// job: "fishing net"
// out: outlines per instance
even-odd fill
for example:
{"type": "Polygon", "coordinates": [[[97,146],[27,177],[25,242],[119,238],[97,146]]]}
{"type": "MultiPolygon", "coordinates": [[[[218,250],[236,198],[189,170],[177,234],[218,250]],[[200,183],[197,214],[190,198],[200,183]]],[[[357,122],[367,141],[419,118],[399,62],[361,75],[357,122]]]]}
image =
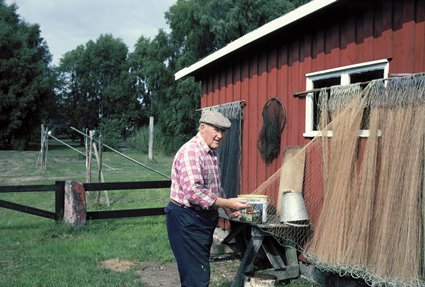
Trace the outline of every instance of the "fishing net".
{"type": "Polygon", "coordinates": [[[263,159],[267,165],[270,165],[273,160],[278,157],[280,152],[281,134],[284,128],[286,121],[286,115],[285,110],[281,102],[276,98],[271,98],[265,105],[262,112],[262,119],[263,125],[260,131],[257,144],[258,149],[263,159]]]}
{"type": "Polygon", "coordinates": [[[203,111],[208,110],[212,110],[220,112],[229,119],[231,123],[231,127],[226,131],[224,139],[221,143],[218,152],[222,177],[221,180],[224,191],[227,198],[235,197],[239,194],[240,186],[240,182],[234,179],[240,178],[240,165],[241,143],[241,127],[243,116],[241,102],[232,102],[207,108],[203,109],[203,111]]]}
{"type": "Polygon", "coordinates": [[[268,194],[271,207],[268,212],[268,225],[275,225],[274,229],[268,229],[281,244],[292,241],[309,261],[322,270],[364,279],[370,286],[425,286],[425,250],[424,246],[425,192],[425,139],[425,74],[371,81],[364,89],[358,84],[323,89],[319,96],[319,102],[321,134],[290,157],[276,173],[254,191],[254,193],[268,194]],[[302,193],[309,219],[308,226],[284,223],[279,215],[278,202],[281,198],[284,169],[300,170],[300,165],[302,172],[292,174],[302,180],[301,188],[292,191],[302,193]],[[368,129],[368,138],[360,138],[359,134],[365,124],[368,129]]]}

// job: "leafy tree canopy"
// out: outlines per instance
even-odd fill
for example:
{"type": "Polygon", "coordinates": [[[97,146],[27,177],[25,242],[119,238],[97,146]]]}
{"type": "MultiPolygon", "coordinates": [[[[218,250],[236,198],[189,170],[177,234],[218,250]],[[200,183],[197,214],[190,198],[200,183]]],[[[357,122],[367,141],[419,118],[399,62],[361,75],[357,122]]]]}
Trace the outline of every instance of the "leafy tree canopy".
{"type": "Polygon", "coordinates": [[[133,52],[129,53],[127,46],[120,40],[108,34],[102,35],[95,41],[90,41],[66,53],[53,72],[49,65],[51,58],[46,43],[40,36],[39,25],[30,25],[22,21],[17,14],[15,5],[5,6],[4,0],[0,0],[0,148],[21,138],[28,139],[32,131],[48,118],[62,125],[69,132],[69,125],[78,128],[101,129],[104,134],[114,135],[116,142],[118,137],[126,138],[127,132],[147,123],[148,116],[155,116],[162,135],[162,147],[165,152],[172,153],[185,141],[195,133],[199,116],[200,84],[190,77],[174,81],[175,72],[192,64],[236,39],[308,1],[298,0],[179,0],[166,12],[165,17],[171,29],[170,34],[162,30],[152,39],[140,37],[133,52]],[[53,103],[61,110],[55,114],[53,103]],[[56,95],[55,103],[53,99],[53,89],[56,95]]]}
{"type": "Polygon", "coordinates": [[[27,145],[33,131],[37,131],[40,123],[48,117],[54,106],[53,89],[55,84],[53,74],[49,66],[51,56],[45,41],[40,35],[39,25],[30,25],[21,20],[17,12],[17,7],[13,4],[8,6],[1,0],[0,5],[0,128],[0,149],[12,146],[23,148],[27,145]]]}
{"type": "MultiPolygon", "coordinates": [[[[169,59],[168,54],[164,57],[159,56],[157,62],[168,63],[168,72],[160,75],[168,78],[170,73],[174,74],[178,70],[190,65],[249,32],[309,1],[306,0],[189,0],[179,0],[164,14],[171,29],[168,39],[168,45],[173,53],[169,59]]],[[[166,143],[166,151],[170,152],[177,149],[181,144],[195,133],[199,115],[196,111],[199,107],[200,86],[190,77],[176,82],[163,92],[163,96],[155,99],[158,107],[162,131],[166,137],[174,139],[166,143]]],[[[150,89],[155,90],[154,86],[148,85],[150,89]]]]}
{"type": "Polygon", "coordinates": [[[59,92],[61,107],[66,115],[66,124],[81,129],[97,129],[102,126],[106,129],[111,126],[118,130],[118,135],[125,137],[128,129],[132,128],[139,115],[140,106],[135,91],[135,84],[130,75],[128,61],[128,48],[121,40],[107,34],[99,37],[96,42],[90,41],[65,54],[61,60],[57,71],[61,81],[59,92]]]}

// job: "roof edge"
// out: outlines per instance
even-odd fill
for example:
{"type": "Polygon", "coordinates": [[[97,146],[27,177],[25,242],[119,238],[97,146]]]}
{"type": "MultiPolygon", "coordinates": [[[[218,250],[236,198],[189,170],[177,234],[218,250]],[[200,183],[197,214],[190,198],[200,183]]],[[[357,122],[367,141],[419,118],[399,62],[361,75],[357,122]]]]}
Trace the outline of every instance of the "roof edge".
{"type": "Polygon", "coordinates": [[[209,55],[188,67],[182,69],[175,73],[175,80],[179,79],[192,74],[203,67],[235,51],[267,35],[313,13],[339,0],[313,0],[287,13],[280,17],[275,19],[237,39],[219,50],[209,55]]]}

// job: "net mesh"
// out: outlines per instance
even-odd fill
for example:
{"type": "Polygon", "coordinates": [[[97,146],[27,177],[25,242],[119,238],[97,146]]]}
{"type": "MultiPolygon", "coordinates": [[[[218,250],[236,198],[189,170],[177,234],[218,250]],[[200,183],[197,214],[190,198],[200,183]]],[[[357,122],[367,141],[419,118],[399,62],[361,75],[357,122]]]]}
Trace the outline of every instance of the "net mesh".
{"type": "Polygon", "coordinates": [[[285,125],[286,121],[286,114],[282,104],[277,98],[271,98],[265,105],[262,112],[262,117],[263,125],[260,131],[257,144],[257,147],[263,159],[267,165],[270,165],[274,159],[278,156],[280,152],[281,134],[285,125]]]}
{"type": "Polygon", "coordinates": [[[276,225],[273,229],[267,228],[282,245],[289,241],[295,244],[307,259],[320,269],[363,279],[371,286],[425,286],[425,263],[424,233],[425,205],[424,199],[425,157],[425,74],[420,74],[386,80],[374,80],[364,89],[358,84],[322,89],[319,99],[321,135],[293,153],[285,150],[283,166],[253,192],[260,194],[267,194],[269,198],[268,225],[276,225]],[[292,192],[301,192],[305,206],[308,215],[308,225],[283,221],[280,200],[285,200],[283,186],[289,187],[292,192]],[[359,134],[365,123],[368,129],[367,138],[360,138],[359,134]],[[297,180],[288,184],[288,170],[297,180]]]}
{"type": "Polygon", "coordinates": [[[240,165],[241,143],[241,125],[243,117],[241,102],[232,102],[202,109],[203,112],[208,110],[217,111],[221,113],[229,119],[231,123],[231,127],[226,132],[224,139],[220,145],[218,152],[222,178],[221,179],[223,189],[227,198],[235,197],[239,194],[240,187],[239,182],[233,179],[240,177],[240,165]]]}

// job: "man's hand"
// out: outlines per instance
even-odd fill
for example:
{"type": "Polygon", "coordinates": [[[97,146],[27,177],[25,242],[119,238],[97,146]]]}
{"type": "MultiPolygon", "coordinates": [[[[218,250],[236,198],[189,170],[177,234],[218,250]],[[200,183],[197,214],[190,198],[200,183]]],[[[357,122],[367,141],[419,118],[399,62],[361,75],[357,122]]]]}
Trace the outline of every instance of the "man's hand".
{"type": "Polygon", "coordinates": [[[249,205],[245,199],[239,198],[227,198],[229,199],[221,198],[217,198],[216,202],[215,200],[215,205],[219,207],[221,207],[225,209],[228,209],[233,212],[236,212],[249,207],[249,205]]]}

